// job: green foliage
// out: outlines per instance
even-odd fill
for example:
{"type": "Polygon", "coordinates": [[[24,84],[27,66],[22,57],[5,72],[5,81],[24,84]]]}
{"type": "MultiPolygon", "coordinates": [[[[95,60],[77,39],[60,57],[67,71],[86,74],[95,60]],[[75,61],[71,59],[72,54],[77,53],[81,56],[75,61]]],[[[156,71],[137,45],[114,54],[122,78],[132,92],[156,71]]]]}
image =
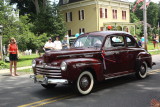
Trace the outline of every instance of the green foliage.
{"type": "Polygon", "coordinates": [[[0,69],[3,69],[8,67],[6,63],[2,61],[0,61],[0,69]]]}
{"type": "Polygon", "coordinates": [[[35,34],[39,35],[44,33],[48,33],[47,34],[48,37],[52,36],[50,37],[60,36],[61,39],[64,35],[66,31],[66,29],[64,25],[65,25],[61,15],[59,11],[59,9],[57,5],[55,4],[51,5],[48,5],[47,10],[46,8],[46,12],[41,12],[37,15],[35,17],[35,21],[33,22],[34,26],[33,25],[32,30],[35,34]]]}
{"type": "MultiPolygon", "coordinates": [[[[147,21],[148,25],[147,29],[148,37],[151,38],[151,36],[154,32],[154,34],[158,33],[157,28],[158,18],[160,15],[160,10],[159,12],[160,7],[160,3],[159,5],[153,2],[150,2],[150,4],[147,8],[147,21]]],[[[130,13],[131,17],[131,21],[132,23],[136,23],[136,35],[140,36],[139,37],[143,36],[143,9],[140,9],[140,8],[143,4],[143,2],[142,2],[138,4],[136,8],[135,12],[130,11],[132,12],[130,13]]],[[[134,5],[133,5],[132,6],[132,10],[131,8],[132,11],[133,7],[135,5],[135,2],[134,5]]]]}
{"type": "Polygon", "coordinates": [[[157,23],[158,19],[158,10],[159,12],[158,8],[158,4],[157,4],[153,2],[152,1],[147,9],[147,22],[152,25],[152,27],[158,26],[157,25],[158,21],[157,23]]]}
{"type": "MultiPolygon", "coordinates": [[[[28,1],[22,0],[23,1],[16,0],[12,0],[11,3],[11,4],[18,3],[17,5],[20,10],[20,15],[19,17],[15,17],[13,16],[13,12],[11,6],[6,3],[5,6],[3,2],[4,1],[0,1],[0,24],[4,25],[3,26],[3,45],[5,44],[7,47],[10,38],[12,37],[16,38],[18,44],[19,50],[24,51],[27,49],[31,49],[34,51],[38,49],[40,51],[44,51],[42,50],[45,43],[48,39],[48,37],[52,37],[53,38],[58,35],[59,35],[62,39],[66,31],[64,24],[64,22],[60,14],[57,4],[50,5],[49,2],[45,8],[45,10],[43,10],[44,8],[39,9],[42,11],[38,14],[36,14],[35,9],[35,7],[32,1],[33,0],[26,0],[28,1]],[[24,7],[24,6],[29,6],[25,8],[24,7]],[[27,13],[29,14],[24,14],[27,13]]],[[[39,1],[40,4],[42,5],[42,1],[39,1]]]]}

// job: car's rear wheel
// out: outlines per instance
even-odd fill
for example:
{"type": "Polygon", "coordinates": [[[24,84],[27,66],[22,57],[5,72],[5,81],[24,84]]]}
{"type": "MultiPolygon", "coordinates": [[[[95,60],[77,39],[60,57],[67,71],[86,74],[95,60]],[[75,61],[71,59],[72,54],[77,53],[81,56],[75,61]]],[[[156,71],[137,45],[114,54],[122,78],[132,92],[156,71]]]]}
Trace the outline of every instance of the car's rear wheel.
{"type": "Polygon", "coordinates": [[[76,80],[75,88],[78,93],[82,95],[86,95],[90,93],[92,91],[94,84],[94,79],[92,73],[88,71],[86,71],[82,72],[79,76],[77,82],[76,80]]]}
{"type": "Polygon", "coordinates": [[[139,68],[136,73],[136,75],[139,79],[143,79],[146,78],[148,69],[147,63],[146,62],[142,62],[140,66],[139,67],[139,68]]]}
{"type": "Polygon", "coordinates": [[[54,87],[58,84],[46,84],[48,85],[44,84],[41,84],[44,88],[49,89],[56,88],[54,87]]]}

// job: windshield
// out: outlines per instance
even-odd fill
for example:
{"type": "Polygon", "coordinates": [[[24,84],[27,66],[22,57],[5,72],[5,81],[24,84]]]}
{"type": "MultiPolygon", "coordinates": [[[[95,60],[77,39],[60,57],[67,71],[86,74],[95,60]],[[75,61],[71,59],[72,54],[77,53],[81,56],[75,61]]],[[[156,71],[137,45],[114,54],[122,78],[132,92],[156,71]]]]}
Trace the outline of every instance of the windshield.
{"type": "Polygon", "coordinates": [[[92,47],[99,47],[100,48],[102,44],[103,40],[104,37],[100,36],[97,36],[89,35],[87,36],[86,36],[78,38],[74,44],[74,47],[89,47],[87,48],[92,47]]]}

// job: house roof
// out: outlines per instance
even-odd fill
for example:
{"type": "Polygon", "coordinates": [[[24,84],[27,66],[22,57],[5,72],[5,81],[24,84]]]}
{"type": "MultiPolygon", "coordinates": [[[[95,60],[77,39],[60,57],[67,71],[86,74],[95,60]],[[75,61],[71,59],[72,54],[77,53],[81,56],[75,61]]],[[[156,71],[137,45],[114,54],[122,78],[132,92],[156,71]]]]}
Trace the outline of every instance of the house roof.
{"type": "MultiPolygon", "coordinates": [[[[64,0],[63,0],[59,0],[59,4],[58,2],[59,5],[63,5],[76,2],[82,1],[86,1],[84,0],[65,0],[66,1],[67,1],[69,2],[64,4],[63,2],[64,0]]],[[[113,1],[117,1],[128,2],[128,0],[111,0],[113,1]]]]}
{"type": "MultiPolygon", "coordinates": [[[[68,0],[69,2],[65,4],[73,3],[74,2],[85,1],[83,0],[68,0]]],[[[64,5],[63,2],[63,0],[59,0],[59,5],[64,5]]]]}

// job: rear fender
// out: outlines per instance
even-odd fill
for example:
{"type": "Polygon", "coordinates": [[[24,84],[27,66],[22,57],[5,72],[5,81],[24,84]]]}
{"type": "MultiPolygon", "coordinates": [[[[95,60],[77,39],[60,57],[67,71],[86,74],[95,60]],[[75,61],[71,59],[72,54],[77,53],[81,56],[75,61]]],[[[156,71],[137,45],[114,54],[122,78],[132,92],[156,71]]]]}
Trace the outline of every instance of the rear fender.
{"type": "Polygon", "coordinates": [[[152,68],[152,58],[151,54],[150,54],[147,52],[142,52],[140,53],[139,53],[136,59],[136,67],[140,66],[141,63],[145,61],[146,62],[148,67],[151,68],[152,68]]]}

